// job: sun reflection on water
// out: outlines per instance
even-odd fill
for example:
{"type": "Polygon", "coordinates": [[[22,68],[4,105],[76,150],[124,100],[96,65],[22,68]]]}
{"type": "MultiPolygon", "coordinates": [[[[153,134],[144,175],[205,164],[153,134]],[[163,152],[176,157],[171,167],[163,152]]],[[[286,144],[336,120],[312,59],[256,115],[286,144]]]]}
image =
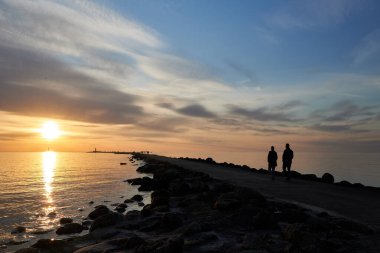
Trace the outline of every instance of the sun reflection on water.
{"type": "Polygon", "coordinates": [[[48,214],[54,211],[55,210],[54,201],[52,197],[52,192],[53,190],[52,183],[54,180],[54,170],[55,172],[57,154],[55,152],[51,151],[45,151],[47,152],[43,152],[43,164],[42,162],[43,172],[44,184],[46,200],[47,205],[44,208],[45,213],[48,214]]]}

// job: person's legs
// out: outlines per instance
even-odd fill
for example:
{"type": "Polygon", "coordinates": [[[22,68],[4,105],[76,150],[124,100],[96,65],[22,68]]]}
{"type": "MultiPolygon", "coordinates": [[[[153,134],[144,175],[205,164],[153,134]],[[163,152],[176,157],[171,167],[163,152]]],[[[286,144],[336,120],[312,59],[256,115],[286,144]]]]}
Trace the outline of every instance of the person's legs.
{"type": "Polygon", "coordinates": [[[291,175],[290,170],[291,172],[291,163],[287,163],[286,165],[287,173],[287,180],[290,180],[291,175]]]}

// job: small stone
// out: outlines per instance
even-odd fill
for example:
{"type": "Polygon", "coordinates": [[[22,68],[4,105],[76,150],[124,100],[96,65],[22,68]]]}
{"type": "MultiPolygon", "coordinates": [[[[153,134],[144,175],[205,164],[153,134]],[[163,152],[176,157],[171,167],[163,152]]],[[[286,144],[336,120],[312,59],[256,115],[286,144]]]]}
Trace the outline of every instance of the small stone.
{"type": "Polygon", "coordinates": [[[64,217],[59,220],[60,224],[64,225],[65,224],[72,223],[73,221],[73,219],[71,218],[64,217]]]}
{"type": "Polygon", "coordinates": [[[26,228],[22,226],[17,226],[11,233],[11,234],[15,234],[24,233],[26,232],[26,228]]]}
{"type": "Polygon", "coordinates": [[[55,218],[57,215],[57,213],[55,212],[50,212],[47,216],[50,218],[55,218]]]}
{"type": "Polygon", "coordinates": [[[141,202],[143,199],[142,195],[136,194],[138,195],[134,195],[131,199],[138,202],[141,202]]]}
{"type": "Polygon", "coordinates": [[[69,224],[65,224],[64,226],[57,229],[56,234],[61,235],[66,234],[81,233],[84,229],[82,225],[77,223],[67,223],[69,224]]]}
{"type": "Polygon", "coordinates": [[[332,175],[329,173],[324,173],[321,179],[323,181],[321,182],[330,183],[334,183],[334,179],[333,175],[332,175]]]}

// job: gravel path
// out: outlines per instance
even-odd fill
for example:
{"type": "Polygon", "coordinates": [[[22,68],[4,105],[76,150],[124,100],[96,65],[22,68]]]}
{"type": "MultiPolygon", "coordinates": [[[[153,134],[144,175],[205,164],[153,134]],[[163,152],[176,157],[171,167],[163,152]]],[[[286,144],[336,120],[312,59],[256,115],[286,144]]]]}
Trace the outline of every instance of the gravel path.
{"type": "Polygon", "coordinates": [[[339,215],[358,221],[378,229],[380,228],[380,191],[370,189],[345,187],[317,182],[294,179],[288,182],[282,177],[277,177],[273,182],[268,175],[264,175],[243,170],[229,168],[217,165],[211,165],[200,162],[190,161],[160,156],[153,156],[154,158],[174,164],[184,168],[204,172],[217,179],[224,180],[236,185],[248,187],[254,189],[271,198],[283,200],[303,205],[309,208],[326,210],[332,214],[339,215]]]}

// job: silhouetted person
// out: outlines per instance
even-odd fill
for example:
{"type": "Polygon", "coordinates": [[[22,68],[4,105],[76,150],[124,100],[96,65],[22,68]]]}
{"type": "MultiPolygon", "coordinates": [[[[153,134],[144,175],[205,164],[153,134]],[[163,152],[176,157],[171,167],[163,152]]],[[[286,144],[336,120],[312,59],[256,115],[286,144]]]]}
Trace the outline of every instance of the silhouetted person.
{"type": "Polygon", "coordinates": [[[274,150],[274,146],[271,146],[271,150],[269,151],[267,159],[268,163],[268,169],[270,176],[271,174],[272,180],[274,180],[275,172],[275,168],[277,165],[277,161],[278,157],[276,151],[274,150]]]}
{"type": "Polygon", "coordinates": [[[283,172],[286,173],[287,177],[287,180],[291,179],[290,178],[290,172],[291,168],[292,160],[294,156],[293,152],[290,148],[290,145],[288,144],[286,144],[286,147],[283,153],[282,159],[283,163],[283,172]]]}

